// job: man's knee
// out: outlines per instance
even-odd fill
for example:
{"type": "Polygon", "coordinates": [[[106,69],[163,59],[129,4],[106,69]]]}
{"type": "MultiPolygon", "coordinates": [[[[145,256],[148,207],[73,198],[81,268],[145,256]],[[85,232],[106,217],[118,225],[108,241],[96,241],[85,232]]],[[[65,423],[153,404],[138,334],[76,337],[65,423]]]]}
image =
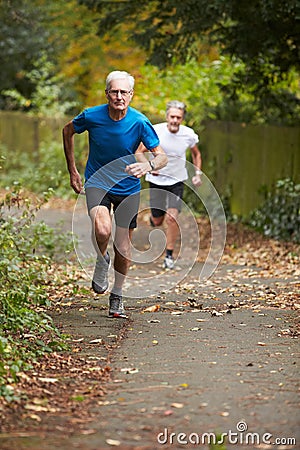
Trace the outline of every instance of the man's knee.
{"type": "Polygon", "coordinates": [[[108,224],[103,224],[95,222],[94,225],[94,232],[97,238],[97,240],[104,241],[108,240],[110,238],[111,232],[111,226],[108,224]]]}
{"type": "Polygon", "coordinates": [[[98,207],[97,209],[93,208],[90,215],[93,227],[94,232],[97,238],[97,239],[105,241],[105,240],[109,239],[110,235],[111,235],[112,227],[110,215],[107,208],[105,207],[98,207]]]}

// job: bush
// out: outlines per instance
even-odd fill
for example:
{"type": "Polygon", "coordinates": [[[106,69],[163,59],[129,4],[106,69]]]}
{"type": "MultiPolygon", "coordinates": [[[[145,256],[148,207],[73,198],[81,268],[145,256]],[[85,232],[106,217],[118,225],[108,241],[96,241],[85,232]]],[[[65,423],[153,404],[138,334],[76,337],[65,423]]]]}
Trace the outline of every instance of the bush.
{"type": "Polygon", "coordinates": [[[290,179],[285,179],[281,180],[278,180],[273,189],[265,194],[265,199],[261,207],[252,212],[247,222],[252,227],[261,232],[265,235],[272,238],[300,243],[300,184],[296,184],[290,179]]]}
{"type": "Polygon", "coordinates": [[[141,67],[141,78],[137,84],[133,101],[134,106],[146,114],[154,123],[164,120],[167,100],[177,99],[185,102],[188,106],[185,121],[187,125],[193,127],[199,134],[203,128],[201,124],[203,120],[213,120],[232,121],[259,124],[272,124],[292,126],[297,126],[299,122],[300,109],[299,94],[299,75],[297,71],[293,70],[273,84],[271,89],[263,90],[258,96],[256,90],[259,86],[247,87],[248,71],[247,65],[237,59],[222,56],[212,61],[207,59],[199,61],[191,59],[184,64],[175,64],[164,70],[148,65],[141,67]],[[245,82],[240,83],[241,77],[245,82]]]}
{"type": "Polygon", "coordinates": [[[12,152],[2,147],[1,151],[2,155],[1,162],[2,170],[0,186],[4,188],[19,184],[26,187],[27,190],[38,194],[41,194],[51,188],[57,197],[68,198],[72,195],[72,191],[69,185],[69,175],[67,171],[64,154],[61,143],[55,142],[44,144],[40,147],[38,154],[34,157],[28,153],[16,151],[12,152]]]}
{"type": "Polygon", "coordinates": [[[19,190],[7,194],[0,204],[0,276],[1,280],[0,303],[0,395],[4,395],[9,399],[13,396],[10,387],[10,381],[16,381],[20,371],[28,367],[31,361],[46,352],[63,347],[63,340],[51,319],[45,312],[50,303],[47,296],[46,286],[50,283],[49,269],[52,260],[66,251],[71,249],[71,238],[60,234],[43,223],[34,221],[36,212],[44,202],[48,199],[49,193],[45,194],[44,199],[38,204],[33,206],[27,198],[23,198],[19,190]]]}

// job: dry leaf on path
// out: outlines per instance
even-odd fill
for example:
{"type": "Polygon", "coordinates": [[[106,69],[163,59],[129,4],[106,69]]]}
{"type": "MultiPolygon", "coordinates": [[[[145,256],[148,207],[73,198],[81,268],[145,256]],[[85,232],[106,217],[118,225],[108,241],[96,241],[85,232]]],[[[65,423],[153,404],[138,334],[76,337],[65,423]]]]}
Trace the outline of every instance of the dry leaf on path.
{"type": "Polygon", "coordinates": [[[123,368],[122,367],[121,372],[123,372],[127,374],[131,374],[138,373],[139,371],[139,369],[137,368],[123,368]]]}
{"type": "Polygon", "coordinates": [[[174,408],[180,409],[184,407],[184,404],[180,403],[173,403],[170,405],[174,408]]]}
{"type": "Polygon", "coordinates": [[[142,309],[142,313],[149,312],[156,312],[160,310],[160,305],[158,304],[154,305],[153,305],[144,309],[143,311],[142,309]]]}
{"type": "Polygon", "coordinates": [[[89,340],[89,344],[94,344],[101,343],[104,341],[101,339],[95,339],[90,341],[89,340]]]}
{"type": "Polygon", "coordinates": [[[120,446],[121,444],[122,443],[118,440],[111,439],[107,439],[106,442],[108,445],[115,446],[120,446]]]}

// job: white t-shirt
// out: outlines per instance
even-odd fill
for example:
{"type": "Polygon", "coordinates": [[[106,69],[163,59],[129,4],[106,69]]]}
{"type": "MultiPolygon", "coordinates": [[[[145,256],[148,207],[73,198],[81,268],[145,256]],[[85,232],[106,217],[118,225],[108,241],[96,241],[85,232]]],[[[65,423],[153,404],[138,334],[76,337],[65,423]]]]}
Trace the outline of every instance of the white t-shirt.
{"type": "Polygon", "coordinates": [[[159,185],[172,185],[178,182],[188,179],[188,174],[186,168],[186,150],[196,145],[199,141],[198,135],[192,130],[194,129],[181,124],[177,133],[172,133],[168,130],[166,122],[158,124],[154,125],[154,128],[157,133],[160,140],[160,144],[168,157],[168,162],[166,166],[159,170],[159,175],[155,176],[150,173],[146,174],[145,180],[159,185]]]}

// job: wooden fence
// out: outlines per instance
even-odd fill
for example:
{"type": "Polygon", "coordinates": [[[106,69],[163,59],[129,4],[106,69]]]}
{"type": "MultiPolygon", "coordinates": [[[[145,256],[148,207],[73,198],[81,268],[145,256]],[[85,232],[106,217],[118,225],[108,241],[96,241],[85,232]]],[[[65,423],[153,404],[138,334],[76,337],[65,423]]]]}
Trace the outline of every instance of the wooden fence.
{"type": "MultiPolygon", "coordinates": [[[[227,122],[210,121],[203,123],[204,129],[200,134],[201,149],[203,156],[203,170],[210,178],[216,187],[221,197],[228,195],[232,212],[239,215],[246,215],[260,204],[262,200],[260,193],[261,188],[265,186],[269,188],[279,179],[287,177],[291,178],[296,182],[300,182],[300,128],[267,126],[258,126],[227,122]]],[[[38,160],[40,144],[52,141],[61,142],[61,128],[68,118],[47,118],[35,117],[22,113],[1,111],[0,116],[0,144],[6,147],[10,152],[28,152],[32,157],[33,161],[38,160]]]]}

